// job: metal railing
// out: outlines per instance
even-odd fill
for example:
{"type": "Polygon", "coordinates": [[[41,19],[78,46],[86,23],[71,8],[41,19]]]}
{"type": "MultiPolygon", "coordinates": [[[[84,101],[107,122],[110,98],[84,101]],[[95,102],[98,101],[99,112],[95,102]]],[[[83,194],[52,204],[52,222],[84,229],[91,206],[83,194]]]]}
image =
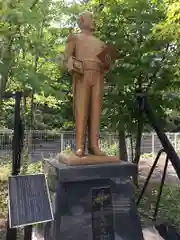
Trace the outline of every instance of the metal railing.
{"type": "MultiPolygon", "coordinates": [[[[30,135],[28,129],[25,132],[25,144],[30,136],[30,141],[29,141],[32,160],[36,161],[40,160],[41,156],[49,156],[55,154],[68,148],[73,150],[75,146],[75,136],[74,132],[64,132],[48,130],[37,130],[31,131],[30,135]]],[[[141,152],[143,154],[152,154],[152,156],[158,153],[162,146],[155,132],[150,133],[143,133],[142,139],[141,152]]],[[[6,130],[2,129],[0,132],[0,159],[7,158],[11,157],[12,151],[12,144],[13,130],[6,130]]],[[[108,153],[112,155],[118,154],[118,135],[114,133],[111,134],[101,133],[100,144],[103,149],[108,150],[108,153]]],[[[180,133],[166,133],[168,138],[173,146],[176,152],[179,153],[180,151],[180,133]]],[[[131,159],[132,153],[133,148],[134,150],[134,143],[132,147],[130,138],[126,138],[128,155],[131,159]]]]}

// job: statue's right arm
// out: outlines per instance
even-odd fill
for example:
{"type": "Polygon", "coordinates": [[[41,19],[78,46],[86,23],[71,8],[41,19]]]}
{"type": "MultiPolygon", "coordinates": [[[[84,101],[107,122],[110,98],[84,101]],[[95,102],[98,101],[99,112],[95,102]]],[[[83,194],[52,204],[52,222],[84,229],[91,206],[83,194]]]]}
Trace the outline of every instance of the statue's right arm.
{"type": "Polygon", "coordinates": [[[64,55],[64,66],[66,70],[71,71],[72,69],[72,57],[74,56],[75,50],[75,46],[76,38],[75,34],[73,34],[69,36],[66,43],[64,55]]]}

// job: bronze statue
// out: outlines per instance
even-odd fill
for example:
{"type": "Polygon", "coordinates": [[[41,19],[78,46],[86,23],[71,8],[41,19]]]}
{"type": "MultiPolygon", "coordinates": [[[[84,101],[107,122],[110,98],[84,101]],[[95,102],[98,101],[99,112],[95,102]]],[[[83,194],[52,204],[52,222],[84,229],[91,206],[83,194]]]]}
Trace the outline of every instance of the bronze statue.
{"type": "Polygon", "coordinates": [[[79,27],[81,31],[79,33],[71,34],[67,41],[65,52],[65,66],[68,71],[72,74],[73,82],[73,106],[75,119],[76,139],[76,155],[80,157],[85,156],[85,148],[87,125],[88,127],[88,131],[89,153],[98,156],[104,156],[105,154],[100,150],[98,142],[99,136],[100,118],[102,102],[104,87],[104,73],[108,70],[110,66],[111,58],[110,54],[105,56],[105,60],[100,60],[104,58],[103,52],[107,48],[106,44],[97,38],[93,34],[94,28],[94,24],[92,15],[90,12],[86,12],[81,15],[79,21],[79,27]]]}

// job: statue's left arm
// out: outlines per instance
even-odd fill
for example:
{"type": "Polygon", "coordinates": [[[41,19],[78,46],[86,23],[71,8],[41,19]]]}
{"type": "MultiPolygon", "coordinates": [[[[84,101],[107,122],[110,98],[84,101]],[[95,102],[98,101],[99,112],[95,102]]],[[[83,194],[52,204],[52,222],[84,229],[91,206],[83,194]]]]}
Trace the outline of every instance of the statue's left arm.
{"type": "Polygon", "coordinates": [[[99,55],[99,57],[103,65],[104,72],[107,73],[110,69],[111,61],[111,57],[110,53],[106,51],[108,46],[109,45],[107,45],[104,43],[101,49],[102,49],[99,55]]]}
{"type": "Polygon", "coordinates": [[[72,36],[71,34],[67,40],[64,54],[64,65],[66,69],[70,72],[72,71],[72,57],[74,56],[75,50],[75,43],[76,37],[75,39],[75,34],[72,34],[72,36]]]}

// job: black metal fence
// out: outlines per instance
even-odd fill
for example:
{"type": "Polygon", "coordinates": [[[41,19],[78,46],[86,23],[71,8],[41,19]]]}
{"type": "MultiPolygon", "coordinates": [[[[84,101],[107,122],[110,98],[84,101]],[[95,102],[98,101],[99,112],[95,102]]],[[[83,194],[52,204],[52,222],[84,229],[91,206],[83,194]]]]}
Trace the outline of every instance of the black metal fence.
{"type": "MultiPolygon", "coordinates": [[[[25,130],[25,144],[28,144],[29,152],[32,161],[39,161],[43,157],[49,157],[55,155],[60,152],[68,148],[73,150],[75,146],[74,132],[64,132],[48,130],[42,130],[44,131],[38,130],[31,131],[25,130]]],[[[12,146],[13,130],[8,130],[2,129],[0,132],[0,156],[1,164],[5,160],[11,158],[12,154],[12,146]]],[[[155,133],[144,133],[142,139],[141,154],[150,154],[155,155],[162,147],[160,141],[155,133]]],[[[100,141],[101,147],[102,149],[112,155],[118,154],[118,135],[113,133],[111,134],[102,133],[100,141]]],[[[171,142],[177,152],[180,152],[180,133],[166,133],[171,142]]],[[[130,159],[132,155],[131,152],[133,146],[129,143],[131,142],[129,138],[126,138],[127,144],[128,155],[130,159]]]]}

